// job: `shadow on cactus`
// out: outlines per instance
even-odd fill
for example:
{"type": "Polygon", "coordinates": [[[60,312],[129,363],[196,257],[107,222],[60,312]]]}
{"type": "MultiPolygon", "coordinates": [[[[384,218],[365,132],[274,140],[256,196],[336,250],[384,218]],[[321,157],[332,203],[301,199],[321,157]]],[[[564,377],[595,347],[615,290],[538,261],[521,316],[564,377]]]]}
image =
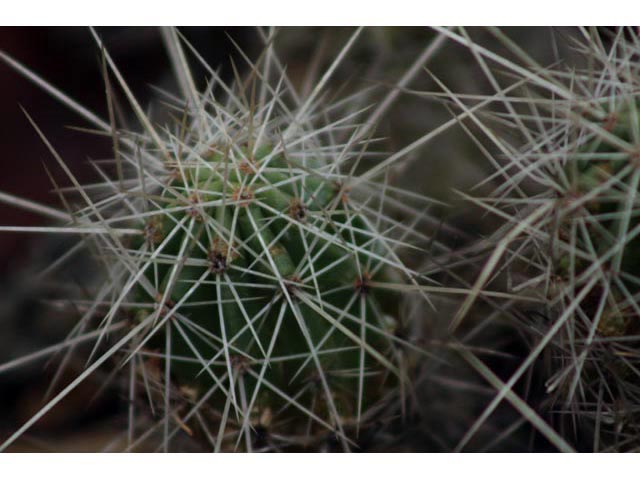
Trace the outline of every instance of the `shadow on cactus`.
{"type": "Polygon", "coordinates": [[[211,77],[205,92],[196,91],[183,48],[174,29],[164,31],[183,91],[183,101],[165,93],[175,122],[155,126],[134,98],[107,52],[103,62],[110,67],[143,128],[142,134],[115,129],[111,87],[105,68],[111,122],[102,120],[48,86],[55,96],[114,139],[114,158],[101,184],[81,187],[41,131],[37,130],[71,180],[84,206],[73,211],[66,226],[50,230],[81,234],[106,269],[71,343],[94,342],[88,368],[1,446],[5,449],[80,382],[111,359],[129,367],[121,374],[129,396],[128,429],[110,448],[170,450],[186,436],[206,450],[357,450],[382,425],[405,414],[415,356],[421,350],[411,344],[411,312],[421,308],[425,299],[421,276],[400,259],[405,250],[417,251],[429,241],[414,225],[422,220],[431,200],[388,184],[386,172],[401,156],[380,160],[380,153],[370,152],[372,125],[361,120],[369,90],[361,90],[335,103],[326,101],[325,84],[361,30],[356,32],[323,77],[303,99],[296,93],[270,45],[245,78],[227,86],[205,63],[211,77]],[[398,211],[414,222],[398,221],[398,211]]]}

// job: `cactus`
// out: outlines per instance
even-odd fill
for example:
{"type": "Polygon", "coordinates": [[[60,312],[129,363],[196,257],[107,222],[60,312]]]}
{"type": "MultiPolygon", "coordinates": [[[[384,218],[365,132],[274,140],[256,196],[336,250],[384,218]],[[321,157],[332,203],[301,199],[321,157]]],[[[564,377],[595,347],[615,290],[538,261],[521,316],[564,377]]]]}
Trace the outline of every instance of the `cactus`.
{"type": "MultiPolygon", "coordinates": [[[[635,449],[637,444],[628,441],[634,437],[638,419],[633,407],[638,400],[633,387],[637,380],[637,371],[633,357],[627,358],[626,352],[637,348],[636,337],[640,320],[640,311],[637,304],[637,273],[640,266],[640,239],[637,227],[637,210],[640,172],[633,146],[637,137],[638,111],[635,97],[622,93],[609,105],[600,106],[602,113],[599,119],[587,120],[598,133],[592,139],[577,147],[564,168],[569,185],[566,196],[573,196],[552,237],[555,245],[564,243],[572,246],[567,252],[557,247],[554,258],[557,276],[555,282],[566,285],[572,278],[590,280],[595,277],[601,280],[589,287],[577,306],[577,311],[588,321],[576,328],[577,334],[592,352],[581,355],[579,377],[557,378],[550,385],[557,385],[559,400],[565,404],[574,403],[576,409],[589,419],[589,407],[573,400],[578,395],[577,388],[590,393],[583,393],[582,403],[591,400],[605,410],[603,419],[596,420],[596,424],[601,423],[599,445],[606,449],[635,449]],[[600,272],[596,277],[594,271],[600,272]]],[[[572,294],[566,301],[576,301],[572,294]]]]}
{"type": "Polygon", "coordinates": [[[177,386],[196,386],[200,396],[207,392],[210,404],[249,412],[248,427],[257,428],[282,407],[284,398],[296,398],[296,405],[313,405],[312,410],[289,405],[277,419],[291,435],[315,434],[316,430],[295,417],[310,416],[325,434],[341,422],[356,424],[364,411],[375,403],[392,386],[399,371],[393,360],[394,345],[388,336],[396,327],[397,308],[392,299],[383,307],[372,283],[384,280],[384,248],[363,216],[348,211],[352,205],[340,184],[326,177],[304,171],[323,167],[318,159],[289,160],[284,152],[277,153],[273,146],[242,147],[234,151],[234,146],[213,148],[195,161],[176,164],[158,198],[159,208],[147,219],[140,239],[134,239],[135,257],[151,266],[144,271],[152,289],[136,286],[134,317],[142,319],[152,316],[167,318],[163,311],[172,310],[168,322],[178,322],[169,351],[164,351],[165,360],[171,358],[168,368],[177,386]],[[154,255],[169,263],[147,261],[154,255]]]}
{"type": "MultiPolygon", "coordinates": [[[[130,401],[126,441],[118,445],[127,450],[149,448],[150,439],[160,439],[151,448],[169,451],[178,440],[218,451],[357,449],[382,426],[406,414],[417,356],[425,351],[411,342],[413,317],[428,299],[425,277],[402,261],[403,252],[419,252],[427,244],[436,251],[447,250],[414,227],[430,217],[425,213],[432,200],[389,184],[387,172],[415,146],[381,160],[379,152],[371,151],[373,124],[361,121],[366,89],[331,104],[324,97],[323,88],[362,29],[356,31],[308,96],[299,98],[270,45],[245,78],[228,85],[205,64],[212,78],[205,92],[196,90],[177,31],[169,29],[163,31],[182,87],[182,100],[169,96],[175,122],[158,127],[142,110],[95,31],[91,30],[103,54],[109,103],[113,95],[110,77],[114,75],[142,126],[142,133],[117,130],[111,102],[109,122],[102,120],[38,78],[47,89],[90,122],[113,137],[114,155],[110,172],[102,170],[104,182],[87,187],[79,184],[31,117],[27,116],[71,181],[84,206],[54,215],[69,222],[48,231],[81,235],[105,271],[96,285],[86,285],[94,292],[72,336],[60,349],[93,341],[86,370],[0,446],[4,450],[89,375],[111,362],[129,367],[122,379],[130,401]]],[[[373,113],[378,119],[393,101],[393,96],[373,113]]],[[[36,204],[14,201],[23,207],[43,212],[36,204]]],[[[3,58],[24,73],[28,70],[3,54],[3,58]]]]}
{"type": "MultiPolygon", "coordinates": [[[[467,34],[448,34],[457,43],[469,45],[483,68],[494,60],[516,76],[519,80],[485,100],[499,102],[506,111],[485,109],[475,120],[500,152],[493,160],[501,182],[487,198],[471,200],[504,222],[489,240],[494,247],[477,280],[475,288],[483,288],[493,279],[502,278],[510,294],[526,294],[540,301],[504,304],[511,323],[532,340],[530,352],[505,384],[511,388],[529,372],[544,376],[545,397],[536,407],[551,423],[578,435],[567,433],[565,439],[581,449],[614,450],[637,450],[638,394],[637,330],[640,319],[637,272],[640,265],[640,232],[638,211],[640,122],[637,89],[637,44],[627,39],[623,28],[606,40],[594,29],[573,42],[574,52],[586,58],[589,68],[578,68],[566,60],[553,68],[543,68],[497,28],[490,31],[518,60],[497,53],[471,41],[467,34]],[[593,436],[585,443],[587,431],[593,436]],[[501,96],[509,89],[508,99],[501,96]]],[[[487,418],[507,392],[503,388],[475,426],[487,418]]],[[[468,313],[475,298],[470,296],[459,316],[459,321],[468,313]]],[[[489,70],[485,72],[498,90],[498,82],[489,70]]]]}

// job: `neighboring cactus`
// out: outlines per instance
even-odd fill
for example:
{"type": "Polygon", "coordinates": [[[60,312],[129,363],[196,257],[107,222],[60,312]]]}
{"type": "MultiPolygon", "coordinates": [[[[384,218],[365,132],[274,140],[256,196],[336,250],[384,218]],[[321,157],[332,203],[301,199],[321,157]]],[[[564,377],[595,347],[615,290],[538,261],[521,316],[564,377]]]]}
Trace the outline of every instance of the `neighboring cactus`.
{"type": "MultiPolygon", "coordinates": [[[[505,107],[505,111],[484,112],[482,127],[502,153],[494,159],[500,170],[493,176],[502,180],[490,197],[474,201],[506,223],[489,241],[496,246],[475,285],[482,288],[495,278],[505,279],[511,293],[538,296],[542,303],[505,307],[527,335],[533,336],[532,349],[506,384],[512,386],[534,367],[546,379],[546,415],[560,421],[568,431],[587,427],[595,437],[587,443],[584,435],[566,436],[581,449],[637,450],[638,444],[640,393],[637,387],[640,375],[637,337],[640,320],[638,296],[640,257],[640,119],[638,103],[638,44],[626,40],[623,30],[611,35],[609,51],[596,31],[589,32],[583,45],[576,39],[576,51],[587,57],[589,68],[543,69],[503,33],[496,29],[490,30],[526,67],[475,44],[466,35],[448,34],[458,43],[469,44],[480,62],[495,61],[519,77],[519,82],[507,88],[526,85],[523,93],[512,91],[505,98],[500,91],[493,100],[505,107]],[[535,362],[544,353],[546,362],[535,362]],[[494,277],[495,272],[507,274],[494,277]]],[[[502,390],[482,418],[486,419],[506,393],[502,390]]],[[[460,317],[467,313],[472,299],[466,303],[460,317]]],[[[490,72],[485,70],[496,89],[498,84],[490,72]]]]}
{"type": "Polygon", "coordinates": [[[633,439],[637,434],[638,418],[633,405],[640,405],[640,399],[634,386],[638,380],[637,360],[632,353],[640,344],[636,339],[640,326],[640,309],[638,305],[638,269],[640,265],[640,230],[638,226],[640,198],[640,165],[637,150],[639,117],[636,97],[618,93],[613,101],[602,101],[604,111],[600,120],[591,120],[591,127],[597,131],[595,137],[577,146],[574,154],[569,155],[565,170],[568,187],[565,196],[567,201],[551,234],[556,277],[551,281],[565,303],[576,302],[576,293],[568,293],[565,287],[576,279],[583,284],[598,278],[577,303],[576,312],[583,320],[577,320],[573,334],[586,349],[577,359],[571,359],[569,364],[577,363],[578,372],[573,375],[560,375],[549,382],[564,403],[574,402],[576,410],[596,425],[602,437],[596,444],[605,448],[635,449],[639,445],[633,439]],[[603,417],[599,419],[593,407],[600,409],[603,417]]]}

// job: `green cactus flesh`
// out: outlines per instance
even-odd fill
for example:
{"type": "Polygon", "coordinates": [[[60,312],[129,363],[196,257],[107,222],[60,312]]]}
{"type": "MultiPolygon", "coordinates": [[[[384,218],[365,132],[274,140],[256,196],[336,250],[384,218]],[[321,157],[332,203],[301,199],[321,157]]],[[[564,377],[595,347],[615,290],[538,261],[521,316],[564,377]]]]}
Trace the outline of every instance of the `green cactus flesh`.
{"type": "MultiPolygon", "coordinates": [[[[396,299],[384,296],[369,284],[384,277],[383,250],[366,219],[349,208],[348,193],[339,183],[311,172],[315,162],[307,159],[304,166],[297,165],[265,145],[250,156],[248,147],[209,154],[199,166],[177,165],[157,200],[163,212],[147,219],[143,239],[135,244],[142,257],[156,256],[144,275],[155,288],[137,288],[138,315],[180,315],[182,327],[172,329],[170,372],[175,384],[195,387],[215,412],[249,408],[254,428],[266,411],[273,413],[286,432],[300,433],[299,429],[325,432],[360,416],[361,412],[377,402],[397,379],[390,334],[396,299]]],[[[156,335],[155,348],[166,349],[164,336],[156,335]]]]}

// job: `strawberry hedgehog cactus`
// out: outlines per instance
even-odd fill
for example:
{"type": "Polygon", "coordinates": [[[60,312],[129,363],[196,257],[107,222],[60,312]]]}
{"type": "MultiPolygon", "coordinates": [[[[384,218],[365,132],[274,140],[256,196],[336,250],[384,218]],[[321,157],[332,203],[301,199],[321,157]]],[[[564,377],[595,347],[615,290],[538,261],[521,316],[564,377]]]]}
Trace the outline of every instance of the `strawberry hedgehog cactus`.
{"type": "Polygon", "coordinates": [[[431,200],[389,184],[389,168],[404,156],[371,152],[373,124],[362,119],[370,89],[358,91],[339,101],[328,102],[327,82],[361,32],[359,28],[307,94],[299,96],[287,75],[265,30],[266,49],[245,77],[227,85],[174,29],[162,30],[181,88],[182,98],[164,94],[173,123],[158,125],[143,110],[93,29],[105,66],[109,120],[99,118],[4,54],[2,58],[113,139],[114,155],[99,184],[81,185],[27,112],[27,116],[70,182],[80,204],[67,214],[23,200],[3,199],[66,221],[44,231],[82,235],[69,258],[86,246],[104,270],[69,339],[46,352],[59,352],[88,343],[90,352],[86,368],[1,446],[9,446],[89,375],[110,365],[129,396],[128,426],[111,448],[175,450],[185,437],[205,451],[356,450],[382,426],[406,414],[412,375],[421,349],[411,343],[413,321],[427,301],[425,279],[401,259],[406,252],[419,251],[429,240],[414,226],[424,219],[431,200]],[[114,115],[112,79],[124,94],[142,128],[138,133],[117,128],[114,115]],[[198,92],[188,66],[189,57],[201,63],[211,76],[205,90],[198,92]]]}

